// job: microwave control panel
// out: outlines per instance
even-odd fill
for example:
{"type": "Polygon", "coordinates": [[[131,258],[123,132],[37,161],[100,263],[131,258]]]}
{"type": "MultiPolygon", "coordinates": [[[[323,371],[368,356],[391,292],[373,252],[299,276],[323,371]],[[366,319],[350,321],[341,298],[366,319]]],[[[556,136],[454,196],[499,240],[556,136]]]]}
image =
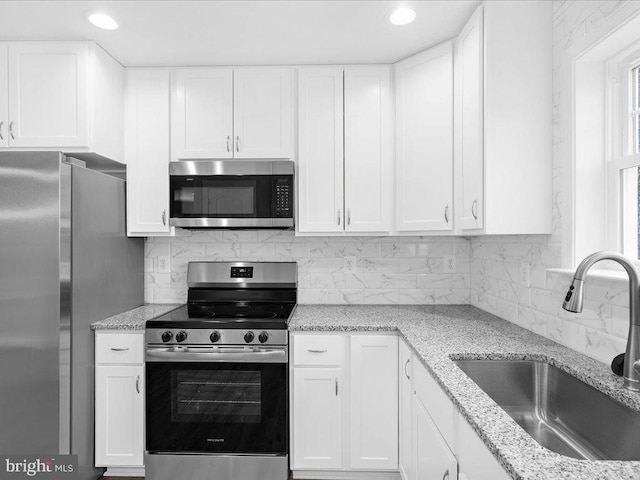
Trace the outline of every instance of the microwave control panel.
{"type": "Polygon", "coordinates": [[[283,217],[287,218],[292,217],[293,213],[292,202],[293,204],[292,183],[292,177],[283,177],[275,179],[274,184],[274,211],[275,217],[283,217]]]}

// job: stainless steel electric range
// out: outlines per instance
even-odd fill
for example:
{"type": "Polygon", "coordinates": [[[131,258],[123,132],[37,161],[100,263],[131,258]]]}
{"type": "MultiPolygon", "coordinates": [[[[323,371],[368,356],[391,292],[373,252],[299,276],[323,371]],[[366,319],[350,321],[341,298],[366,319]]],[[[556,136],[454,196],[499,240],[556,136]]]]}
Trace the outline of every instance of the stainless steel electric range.
{"type": "Polygon", "coordinates": [[[288,321],[295,308],[297,293],[297,265],[291,262],[191,262],[188,267],[188,304],[146,323],[146,479],[154,480],[286,480],[288,473],[288,321]]]}

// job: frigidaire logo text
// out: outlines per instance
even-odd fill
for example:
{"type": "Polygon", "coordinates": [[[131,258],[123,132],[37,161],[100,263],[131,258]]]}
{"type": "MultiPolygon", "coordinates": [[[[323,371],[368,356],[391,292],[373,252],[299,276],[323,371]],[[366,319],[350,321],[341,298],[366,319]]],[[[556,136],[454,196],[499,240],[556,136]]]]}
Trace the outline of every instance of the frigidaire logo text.
{"type": "Polygon", "coordinates": [[[43,461],[39,458],[32,461],[28,461],[24,459],[21,461],[10,461],[9,459],[5,459],[6,473],[25,474],[30,477],[33,477],[39,474],[66,473],[74,473],[74,464],[56,464],[56,458],[50,458],[43,461]]]}

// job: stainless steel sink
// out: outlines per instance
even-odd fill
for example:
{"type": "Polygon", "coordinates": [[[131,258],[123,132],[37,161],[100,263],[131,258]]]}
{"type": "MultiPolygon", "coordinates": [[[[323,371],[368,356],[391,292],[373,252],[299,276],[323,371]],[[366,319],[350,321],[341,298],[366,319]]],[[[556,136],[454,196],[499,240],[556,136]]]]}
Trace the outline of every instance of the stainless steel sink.
{"type": "Polygon", "coordinates": [[[534,361],[482,360],[454,360],[456,364],[530,435],[543,446],[560,454],[580,459],[597,460],[640,460],[640,414],[548,363],[534,361]]]}

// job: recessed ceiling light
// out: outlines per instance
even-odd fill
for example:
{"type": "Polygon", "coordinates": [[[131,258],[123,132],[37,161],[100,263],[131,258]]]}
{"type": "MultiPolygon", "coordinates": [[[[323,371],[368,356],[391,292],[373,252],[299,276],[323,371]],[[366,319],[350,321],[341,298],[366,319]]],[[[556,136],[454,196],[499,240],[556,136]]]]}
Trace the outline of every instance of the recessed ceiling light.
{"type": "Polygon", "coordinates": [[[108,15],[101,13],[93,13],[88,18],[91,23],[97,27],[107,30],[114,30],[118,28],[118,24],[113,18],[108,15]]]}
{"type": "Polygon", "coordinates": [[[391,24],[399,26],[406,25],[412,22],[416,17],[415,11],[410,8],[406,7],[402,7],[397,9],[389,15],[389,20],[391,24]]]}

